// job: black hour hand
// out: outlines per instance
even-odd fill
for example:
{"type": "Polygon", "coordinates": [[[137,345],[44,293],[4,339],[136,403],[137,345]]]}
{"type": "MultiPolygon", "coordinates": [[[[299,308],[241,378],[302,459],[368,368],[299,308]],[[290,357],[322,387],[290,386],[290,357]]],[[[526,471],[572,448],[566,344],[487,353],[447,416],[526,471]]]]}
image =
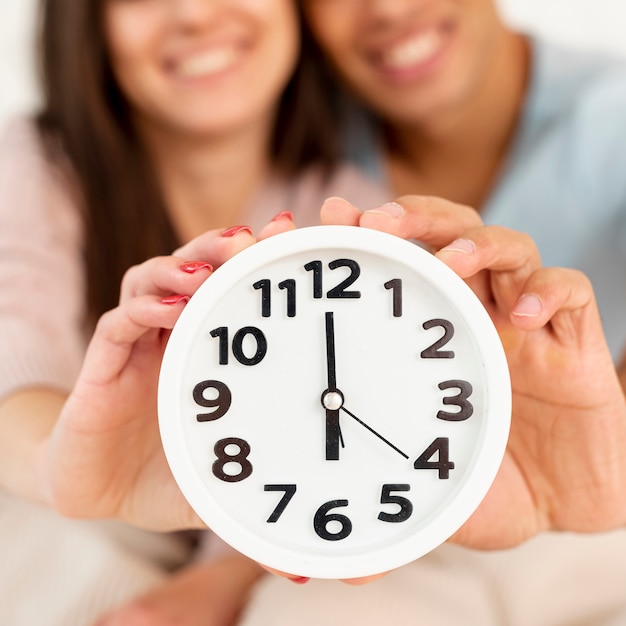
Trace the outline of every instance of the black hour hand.
{"type": "Polygon", "coordinates": [[[343,444],[339,420],[339,410],[334,410],[326,409],[326,460],[339,460],[339,452],[340,442],[343,448],[343,444]]]}
{"type": "Polygon", "coordinates": [[[321,399],[326,411],[326,460],[339,460],[339,447],[345,447],[341,431],[339,416],[340,410],[343,404],[343,397],[340,391],[325,391],[321,399]]]}

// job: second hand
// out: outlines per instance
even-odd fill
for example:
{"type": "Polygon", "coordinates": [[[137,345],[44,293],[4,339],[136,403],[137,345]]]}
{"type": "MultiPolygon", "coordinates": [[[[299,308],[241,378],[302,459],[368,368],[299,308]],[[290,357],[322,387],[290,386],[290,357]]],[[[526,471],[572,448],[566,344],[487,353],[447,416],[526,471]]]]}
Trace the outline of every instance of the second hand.
{"type": "Polygon", "coordinates": [[[401,455],[408,460],[409,456],[388,440],[377,432],[351,412],[342,405],[339,410],[342,410],[360,424],[377,437],[401,455]]]}

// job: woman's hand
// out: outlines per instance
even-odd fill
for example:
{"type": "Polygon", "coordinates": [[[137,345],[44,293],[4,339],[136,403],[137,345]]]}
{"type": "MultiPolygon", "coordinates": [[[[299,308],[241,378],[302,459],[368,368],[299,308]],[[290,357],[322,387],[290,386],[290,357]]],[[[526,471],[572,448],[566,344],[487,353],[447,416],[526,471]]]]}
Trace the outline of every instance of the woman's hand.
{"type": "MultiPolygon", "coordinates": [[[[188,300],[217,266],[256,241],[248,227],[236,227],[222,232],[214,231],[204,234],[176,251],[175,256],[154,258],[129,270],[123,279],[119,307],[101,316],[91,341],[77,383],[64,405],[50,435],[40,446],[37,456],[39,481],[43,486],[44,498],[63,514],[76,517],[117,518],[145,528],[164,530],[204,526],[180,492],[169,469],[161,444],[157,418],[157,390],[160,365],[169,334],[188,300]]],[[[293,221],[284,216],[268,224],[258,236],[265,237],[293,228],[293,221]]]]}
{"type": "Polygon", "coordinates": [[[467,281],[487,309],[504,345],[512,378],[513,408],[511,431],[506,454],[494,484],[479,508],[451,540],[473,547],[486,549],[511,547],[547,529],[585,532],[602,531],[621,526],[626,522],[626,401],[605,339],[591,284],[583,274],[574,270],[542,267],[535,245],[529,237],[502,227],[484,226],[475,210],[435,198],[405,196],[396,202],[363,213],[342,199],[329,199],[321,210],[323,223],[359,225],[422,241],[432,249],[436,256],[467,281]]]}

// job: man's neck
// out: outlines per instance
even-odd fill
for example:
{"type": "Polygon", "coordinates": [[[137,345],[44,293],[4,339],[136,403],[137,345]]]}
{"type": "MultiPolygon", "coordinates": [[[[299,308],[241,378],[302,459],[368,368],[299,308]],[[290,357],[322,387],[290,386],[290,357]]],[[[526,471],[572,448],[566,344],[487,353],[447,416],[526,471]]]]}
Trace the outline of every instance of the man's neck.
{"type": "Polygon", "coordinates": [[[529,44],[522,36],[506,31],[482,83],[468,100],[454,110],[444,112],[427,123],[399,128],[387,132],[389,151],[389,175],[396,194],[415,193],[441,196],[479,208],[489,195],[516,134],[525,100],[528,82],[529,44]]]}

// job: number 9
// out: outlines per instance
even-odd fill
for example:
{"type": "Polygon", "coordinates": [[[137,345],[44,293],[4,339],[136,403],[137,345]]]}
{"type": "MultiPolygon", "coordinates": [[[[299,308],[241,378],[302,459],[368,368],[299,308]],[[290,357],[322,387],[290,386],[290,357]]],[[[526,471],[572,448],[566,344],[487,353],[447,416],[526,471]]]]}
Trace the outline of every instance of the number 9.
{"type": "Polygon", "coordinates": [[[211,408],[215,407],[214,411],[206,413],[200,413],[196,415],[197,422],[202,422],[213,421],[220,418],[227,412],[230,407],[232,398],[231,393],[226,384],[216,380],[209,380],[198,383],[193,390],[193,396],[194,400],[200,407],[211,408]],[[207,389],[213,389],[217,391],[217,396],[214,398],[206,398],[204,394],[207,389]]]}

